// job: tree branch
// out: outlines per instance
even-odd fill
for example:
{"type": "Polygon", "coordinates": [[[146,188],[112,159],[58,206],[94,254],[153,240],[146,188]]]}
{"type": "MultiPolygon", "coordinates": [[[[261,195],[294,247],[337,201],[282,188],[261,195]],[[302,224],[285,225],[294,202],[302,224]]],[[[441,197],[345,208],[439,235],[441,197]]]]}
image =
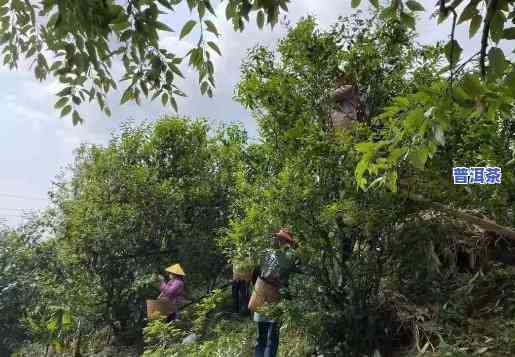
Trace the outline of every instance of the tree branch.
{"type": "Polygon", "coordinates": [[[125,260],[141,258],[158,257],[165,255],[176,254],[178,254],[179,250],[173,248],[165,251],[158,251],[144,252],[146,253],[141,252],[137,252],[137,253],[111,257],[108,259],[113,260],[125,260]]]}
{"type": "Polygon", "coordinates": [[[457,209],[450,208],[440,203],[429,200],[420,195],[411,193],[405,192],[410,200],[419,203],[427,204],[438,210],[446,213],[453,216],[464,220],[470,223],[478,226],[486,230],[493,231],[510,239],[515,241],[515,232],[512,228],[504,226],[498,224],[494,221],[481,218],[461,211],[457,209]]]}
{"type": "Polygon", "coordinates": [[[450,57],[449,55],[450,61],[450,85],[451,93],[453,93],[452,90],[455,71],[454,73],[454,67],[457,63],[454,63],[454,56],[453,58],[455,48],[454,47],[455,37],[455,33],[457,18],[457,14],[454,8],[450,7],[452,8],[446,8],[451,11],[453,15],[452,25],[451,36],[451,44],[450,57]]]}
{"type": "Polygon", "coordinates": [[[476,56],[477,56],[482,52],[478,51],[465,61],[458,67],[456,68],[455,73],[456,74],[460,72],[467,64],[474,60],[476,56]]]}
{"type": "Polygon", "coordinates": [[[480,60],[480,65],[481,77],[484,79],[486,75],[486,68],[485,64],[486,52],[488,45],[488,36],[490,31],[491,21],[497,4],[497,0],[491,0],[488,4],[486,16],[485,17],[483,29],[481,41],[480,60]]]}

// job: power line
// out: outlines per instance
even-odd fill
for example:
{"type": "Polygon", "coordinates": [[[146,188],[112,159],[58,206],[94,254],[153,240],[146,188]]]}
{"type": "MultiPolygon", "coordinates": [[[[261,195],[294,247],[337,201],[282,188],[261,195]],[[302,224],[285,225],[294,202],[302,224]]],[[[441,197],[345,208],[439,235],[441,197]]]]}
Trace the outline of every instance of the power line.
{"type": "Polygon", "coordinates": [[[27,218],[27,216],[26,215],[22,215],[8,214],[0,214],[0,220],[3,217],[12,217],[23,218],[27,218]]]}
{"type": "Polygon", "coordinates": [[[15,208],[4,208],[0,207],[0,210],[9,211],[14,211],[29,212],[37,210],[38,209],[30,208],[25,209],[15,208]]]}
{"type": "Polygon", "coordinates": [[[31,196],[20,195],[16,195],[10,194],[0,193],[0,197],[7,197],[20,199],[33,200],[38,200],[47,201],[47,198],[31,196]]]}

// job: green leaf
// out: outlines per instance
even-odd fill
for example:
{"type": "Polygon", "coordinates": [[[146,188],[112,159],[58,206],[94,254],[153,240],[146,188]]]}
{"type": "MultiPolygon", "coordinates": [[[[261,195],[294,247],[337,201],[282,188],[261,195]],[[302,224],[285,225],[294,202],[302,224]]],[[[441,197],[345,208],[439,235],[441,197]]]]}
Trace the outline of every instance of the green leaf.
{"type": "Polygon", "coordinates": [[[207,43],[210,48],[211,48],[220,55],[221,55],[221,52],[219,48],[214,42],[210,41],[207,42],[207,43]]]}
{"type": "Polygon", "coordinates": [[[178,112],[178,107],[176,101],[174,97],[170,97],[170,103],[172,107],[175,111],[176,112],[178,112]]]}
{"type": "Polygon", "coordinates": [[[411,132],[416,131],[422,124],[424,120],[424,112],[422,109],[418,108],[417,109],[411,110],[406,116],[403,123],[406,128],[411,132]]]}
{"type": "Polygon", "coordinates": [[[156,90],[152,96],[151,99],[151,101],[153,101],[161,94],[160,92],[156,90]]]}
{"type": "Polygon", "coordinates": [[[146,83],[145,80],[141,80],[143,81],[140,81],[140,88],[145,96],[146,97],[148,97],[148,88],[146,83]]]}
{"type": "Polygon", "coordinates": [[[464,77],[462,86],[465,92],[472,97],[475,97],[483,93],[483,88],[480,80],[477,76],[471,75],[469,74],[464,77]]]}
{"type": "MultiPolygon", "coordinates": [[[[72,122],[74,126],[78,124],[82,123],[82,119],[79,114],[76,110],[74,110],[72,116],[72,122]]],[[[64,316],[63,317],[64,319],[64,316]]],[[[64,321],[63,322],[64,324],[64,321]]]]}
{"type": "Polygon", "coordinates": [[[193,20],[189,20],[183,27],[180,33],[180,37],[179,38],[181,39],[188,35],[193,29],[197,23],[193,20]]]}
{"type": "Polygon", "coordinates": [[[174,65],[173,65],[171,66],[170,67],[171,71],[181,77],[181,78],[185,78],[184,76],[178,67],[174,65]]]}
{"type": "Polygon", "coordinates": [[[398,176],[397,171],[390,171],[386,176],[386,181],[385,183],[388,188],[391,192],[397,192],[398,187],[397,186],[397,182],[398,176]]]}
{"type": "Polygon", "coordinates": [[[497,3],[497,9],[505,11],[509,11],[509,3],[511,3],[514,1],[510,0],[498,0],[497,3]]]}
{"type": "MultiPolygon", "coordinates": [[[[368,186],[367,190],[370,190],[378,187],[382,187],[385,185],[386,177],[384,176],[380,176],[373,180],[368,186]]],[[[361,187],[360,183],[357,184],[361,187]]]]}
{"type": "Polygon", "coordinates": [[[170,10],[173,10],[173,8],[169,2],[170,1],[164,0],[158,0],[159,3],[170,10]]]}
{"type": "Polygon", "coordinates": [[[414,0],[408,0],[406,3],[407,7],[412,11],[414,12],[421,11],[425,11],[425,8],[418,2],[414,0]]]}
{"type": "Polygon", "coordinates": [[[264,11],[260,10],[257,15],[257,24],[260,29],[262,29],[264,25],[265,19],[264,11]]]}
{"type": "Polygon", "coordinates": [[[67,115],[72,111],[72,106],[70,105],[66,105],[68,106],[65,106],[62,110],[60,114],[60,117],[63,117],[67,115]]]}
{"type": "Polygon", "coordinates": [[[216,35],[217,36],[219,36],[218,31],[216,27],[213,22],[209,20],[206,20],[204,21],[207,27],[207,30],[212,33],[216,35]]]}
{"type": "Polygon", "coordinates": [[[35,54],[36,50],[36,47],[35,46],[31,47],[25,54],[26,58],[30,58],[31,57],[35,54]]]}
{"type": "Polygon", "coordinates": [[[359,6],[361,2],[361,0],[351,0],[351,4],[352,8],[355,8],[359,6]]]}
{"type": "Polygon", "coordinates": [[[195,6],[197,2],[197,0],[187,0],[188,8],[189,6],[190,11],[192,11],[195,6]]]}
{"type": "Polygon", "coordinates": [[[428,153],[426,149],[422,148],[417,148],[419,149],[412,150],[408,156],[408,159],[411,164],[416,168],[420,170],[424,169],[426,162],[428,158],[428,153]]]}
{"type": "Polygon", "coordinates": [[[165,93],[167,92],[163,93],[161,97],[161,101],[163,106],[166,106],[169,97],[167,93],[165,93]]]}
{"type": "Polygon", "coordinates": [[[476,34],[479,29],[481,25],[482,17],[481,15],[474,15],[471,20],[471,22],[469,28],[469,38],[472,38],[476,34]]]}
{"type": "Polygon", "coordinates": [[[448,17],[450,13],[450,11],[439,11],[438,14],[437,24],[440,24],[444,22],[448,17]]]}
{"type": "Polygon", "coordinates": [[[0,35],[0,44],[4,44],[8,42],[9,41],[10,41],[12,35],[9,33],[2,33],[4,34],[0,35]]]}
{"type": "MultiPolygon", "coordinates": [[[[253,6],[251,2],[250,4],[250,1],[242,1],[242,3],[240,7],[240,16],[242,16],[247,21],[249,21],[249,14],[252,9],[253,6]]],[[[270,18],[270,12],[268,15],[269,15],[270,18]]]]}
{"type": "Polygon", "coordinates": [[[379,0],[369,0],[369,1],[374,7],[374,8],[378,9],[379,7],[379,0]]]}
{"type": "Polygon", "coordinates": [[[41,66],[47,68],[45,69],[49,69],[47,61],[45,57],[42,53],[39,53],[37,57],[37,61],[41,66]]]}
{"type": "Polygon", "coordinates": [[[207,9],[212,15],[216,16],[216,13],[209,0],[204,0],[204,3],[207,9]]]}
{"type": "Polygon", "coordinates": [[[162,22],[156,21],[155,25],[158,30],[170,32],[174,32],[174,30],[170,27],[162,22]]]}
{"type": "Polygon", "coordinates": [[[225,13],[227,21],[234,17],[235,13],[235,9],[234,4],[233,2],[229,1],[226,7],[225,13]]]}
{"type": "Polygon", "coordinates": [[[201,92],[203,96],[206,92],[209,86],[209,83],[207,82],[203,82],[201,86],[201,92]]]}
{"type": "Polygon", "coordinates": [[[461,14],[459,18],[457,23],[459,24],[470,19],[474,16],[479,14],[478,10],[477,9],[478,2],[473,0],[467,5],[461,14]]]}
{"type": "Polygon", "coordinates": [[[70,95],[72,91],[72,87],[67,87],[65,88],[56,94],[58,96],[63,96],[70,95]]]}
{"type": "Polygon", "coordinates": [[[124,92],[121,99],[120,104],[123,104],[134,98],[134,96],[131,88],[129,86],[124,92]]]}
{"type": "Polygon", "coordinates": [[[50,71],[54,71],[60,68],[62,64],[62,61],[57,61],[53,63],[50,68],[50,71]]]}
{"type": "Polygon", "coordinates": [[[54,318],[52,318],[52,319],[48,321],[46,326],[47,330],[53,333],[57,330],[57,320],[54,318]]]}
{"type": "Polygon", "coordinates": [[[515,27],[511,27],[503,30],[502,38],[504,39],[513,40],[515,39],[515,27]]]}
{"type": "Polygon", "coordinates": [[[401,22],[407,26],[408,27],[414,30],[416,26],[414,17],[405,13],[400,14],[401,22]]]}
{"type": "Polygon", "coordinates": [[[491,24],[490,31],[491,39],[496,43],[497,43],[502,39],[504,27],[504,23],[506,19],[503,13],[501,12],[495,12],[491,20],[491,24]]]}
{"type": "Polygon", "coordinates": [[[363,142],[356,144],[355,147],[357,151],[365,155],[365,156],[373,154],[376,150],[376,143],[372,142],[363,142]]]}
{"type": "Polygon", "coordinates": [[[203,58],[202,49],[200,48],[194,48],[190,53],[190,59],[189,64],[193,66],[197,67],[203,62],[203,58]]]}
{"type": "Polygon", "coordinates": [[[512,69],[510,73],[506,76],[505,83],[505,87],[512,96],[513,97],[515,97],[515,67],[512,67],[512,69]]]}
{"type": "Polygon", "coordinates": [[[461,47],[457,41],[455,40],[451,40],[445,45],[444,49],[447,60],[454,65],[457,64],[461,56],[462,51],[463,51],[461,47]]]}
{"type": "Polygon", "coordinates": [[[200,1],[197,7],[197,10],[200,18],[203,18],[205,14],[206,7],[203,1],[200,1]]]}
{"type": "Polygon", "coordinates": [[[502,76],[506,67],[506,60],[503,52],[500,48],[494,47],[492,47],[489,51],[488,56],[490,68],[491,73],[496,77],[498,77],[502,76]]]}
{"type": "Polygon", "coordinates": [[[55,109],[58,109],[62,107],[68,102],[69,98],[70,97],[64,97],[60,99],[59,99],[54,106],[55,109]]]}
{"type": "Polygon", "coordinates": [[[367,182],[366,178],[364,176],[367,171],[370,171],[370,167],[371,165],[369,161],[371,157],[364,156],[358,163],[356,166],[355,171],[355,175],[357,180],[361,182],[360,187],[364,188],[367,182]]]}
{"type": "Polygon", "coordinates": [[[459,86],[454,86],[452,89],[453,94],[453,98],[461,105],[464,107],[470,107],[471,101],[470,102],[471,97],[464,91],[464,89],[459,86]]]}

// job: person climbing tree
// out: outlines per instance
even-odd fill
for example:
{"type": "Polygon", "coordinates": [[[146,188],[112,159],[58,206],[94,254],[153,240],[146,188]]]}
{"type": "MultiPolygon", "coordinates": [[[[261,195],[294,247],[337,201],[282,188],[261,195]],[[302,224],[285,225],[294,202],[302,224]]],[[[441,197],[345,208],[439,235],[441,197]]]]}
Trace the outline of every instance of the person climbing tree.
{"type": "Polygon", "coordinates": [[[184,291],[184,280],[185,274],[180,264],[173,264],[165,270],[169,273],[169,281],[165,283],[165,278],[161,275],[159,276],[160,282],[160,289],[161,293],[160,297],[165,297],[169,299],[172,303],[175,308],[173,312],[168,316],[167,321],[174,321],[178,318],[179,307],[185,302],[184,291]]]}
{"type": "Polygon", "coordinates": [[[278,349],[280,323],[267,318],[255,311],[266,303],[272,304],[278,303],[281,297],[287,294],[288,281],[290,273],[296,270],[290,249],[296,247],[296,243],[291,232],[287,228],[283,228],[272,235],[271,248],[266,253],[260,268],[260,272],[255,284],[255,289],[249,303],[249,309],[254,312],[254,321],[257,322],[257,338],[255,352],[255,357],[276,357],[278,349]]]}

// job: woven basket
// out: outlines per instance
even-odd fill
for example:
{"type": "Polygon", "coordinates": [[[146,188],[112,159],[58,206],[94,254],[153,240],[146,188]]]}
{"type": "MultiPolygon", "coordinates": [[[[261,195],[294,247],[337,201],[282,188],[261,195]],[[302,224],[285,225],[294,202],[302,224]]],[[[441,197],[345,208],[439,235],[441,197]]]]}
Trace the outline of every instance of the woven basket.
{"type": "Polygon", "coordinates": [[[154,320],[166,318],[171,314],[177,311],[177,306],[167,299],[158,299],[156,300],[146,300],[147,306],[147,315],[149,320],[154,320]]]}
{"type": "Polygon", "coordinates": [[[251,311],[255,312],[259,308],[266,304],[277,304],[280,300],[280,294],[278,288],[266,282],[260,278],[258,278],[254,287],[254,290],[250,299],[248,307],[251,311]]]}
{"type": "Polygon", "coordinates": [[[252,271],[239,271],[233,270],[233,280],[236,281],[251,281],[252,279],[252,271]]]}

